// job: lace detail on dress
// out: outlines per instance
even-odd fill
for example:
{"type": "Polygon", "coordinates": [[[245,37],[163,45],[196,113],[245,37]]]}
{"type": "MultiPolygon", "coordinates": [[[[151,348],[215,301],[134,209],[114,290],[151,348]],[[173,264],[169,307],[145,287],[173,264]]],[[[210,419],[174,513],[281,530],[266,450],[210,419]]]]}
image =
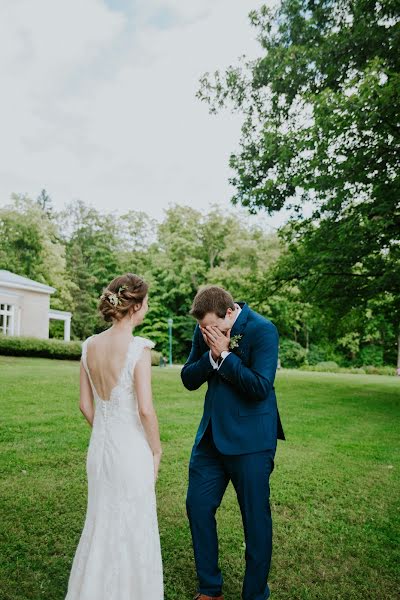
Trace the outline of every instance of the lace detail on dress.
{"type": "Polygon", "coordinates": [[[152,453],[139,417],[133,379],[134,367],[145,347],[154,348],[154,343],[150,340],[137,336],[132,339],[117,383],[112,390],[109,401],[99,397],[93,384],[87,365],[87,345],[92,336],[85,340],[82,347],[82,362],[90,381],[96,404],[96,409],[86,462],[88,485],[87,511],[82,532],[72,564],[68,585],[67,600],[163,600],[163,578],[160,541],[159,537],[152,453]]]}
{"type": "Polygon", "coordinates": [[[133,377],[133,372],[135,364],[140,357],[145,347],[152,348],[156,345],[152,341],[143,337],[135,336],[129,346],[125,365],[120,377],[119,384],[126,388],[131,386],[133,377]]]}

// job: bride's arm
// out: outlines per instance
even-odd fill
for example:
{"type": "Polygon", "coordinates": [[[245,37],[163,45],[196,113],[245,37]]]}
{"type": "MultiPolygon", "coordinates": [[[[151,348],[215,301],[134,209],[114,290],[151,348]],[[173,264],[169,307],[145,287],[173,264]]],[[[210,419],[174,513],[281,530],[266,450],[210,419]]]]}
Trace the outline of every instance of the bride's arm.
{"type": "Polygon", "coordinates": [[[141,358],[137,361],[134,371],[134,383],[140,418],[150,446],[153,453],[154,461],[155,478],[157,478],[158,472],[158,468],[162,452],[160,439],[158,422],[154,407],[152,398],[151,375],[151,353],[149,348],[144,348],[141,358]]]}
{"type": "Polygon", "coordinates": [[[87,420],[90,426],[94,425],[93,424],[94,412],[94,400],[93,395],[88,376],[85,370],[81,360],[80,367],[80,398],[79,407],[81,411],[87,420]]]}

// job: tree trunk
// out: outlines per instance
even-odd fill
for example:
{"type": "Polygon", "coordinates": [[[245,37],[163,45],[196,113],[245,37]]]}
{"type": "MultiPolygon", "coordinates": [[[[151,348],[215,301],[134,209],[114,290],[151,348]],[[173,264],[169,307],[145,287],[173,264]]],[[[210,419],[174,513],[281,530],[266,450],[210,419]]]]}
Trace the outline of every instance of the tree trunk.
{"type": "Polygon", "coordinates": [[[307,325],[306,324],[304,328],[305,330],[305,338],[306,350],[308,354],[309,348],[309,331],[307,327],[307,325]]]}
{"type": "Polygon", "coordinates": [[[218,250],[209,253],[209,257],[210,269],[212,269],[214,268],[214,264],[216,259],[218,255],[218,250]]]}

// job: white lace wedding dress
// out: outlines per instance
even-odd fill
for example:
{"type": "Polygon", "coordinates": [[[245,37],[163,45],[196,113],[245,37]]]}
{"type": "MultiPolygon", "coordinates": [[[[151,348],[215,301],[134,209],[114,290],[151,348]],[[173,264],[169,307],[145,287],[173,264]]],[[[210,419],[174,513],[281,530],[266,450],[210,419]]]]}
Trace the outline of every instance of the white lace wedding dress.
{"type": "Polygon", "coordinates": [[[96,406],[86,463],[88,486],[87,512],[83,529],[73,561],[65,600],[163,600],[163,575],[156,505],[153,460],[152,453],[139,417],[132,376],[135,364],[145,347],[153,348],[154,342],[136,335],[129,343],[127,355],[117,383],[112,389],[109,400],[100,398],[95,389],[87,364],[87,348],[92,336],[84,341],[82,348],[82,361],[92,388],[96,406]]]}

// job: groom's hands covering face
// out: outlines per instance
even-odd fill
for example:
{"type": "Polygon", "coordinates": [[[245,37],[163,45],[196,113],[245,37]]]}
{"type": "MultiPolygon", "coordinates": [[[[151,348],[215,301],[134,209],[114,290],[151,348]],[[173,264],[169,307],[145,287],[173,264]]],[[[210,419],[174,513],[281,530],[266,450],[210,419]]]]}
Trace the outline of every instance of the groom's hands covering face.
{"type": "Polygon", "coordinates": [[[223,351],[229,351],[230,335],[230,328],[225,334],[220,331],[218,327],[209,325],[204,328],[200,326],[201,331],[205,342],[210,347],[214,360],[218,359],[223,351]]]}

